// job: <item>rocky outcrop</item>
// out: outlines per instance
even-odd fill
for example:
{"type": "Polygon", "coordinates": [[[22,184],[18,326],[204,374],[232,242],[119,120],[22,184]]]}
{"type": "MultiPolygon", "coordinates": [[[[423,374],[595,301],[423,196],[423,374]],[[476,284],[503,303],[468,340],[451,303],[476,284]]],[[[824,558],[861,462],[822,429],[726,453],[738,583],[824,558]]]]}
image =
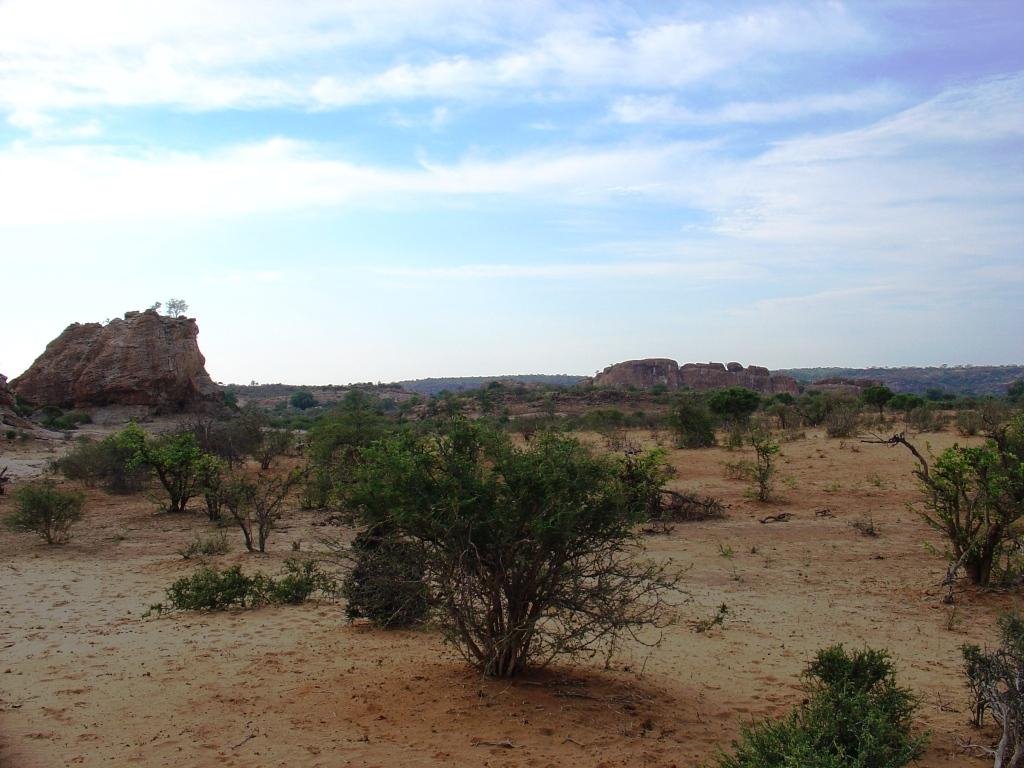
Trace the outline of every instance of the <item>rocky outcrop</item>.
{"type": "Polygon", "coordinates": [[[15,404],[15,397],[7,382],[7,377],[1,374],[0,375],[0,408],[14,408],[15,404]]]}
{"type": "Polygon", "coordinates": [[[0,374],[0,425],[8,427],[15,427],[28,428],[34,426],[27,420],[17,415],[15,397],[14,393],[8,385],[6,376],[0,374]]]}
{"type": "Polygon", "coordinates": [[[686,363],[680,367],[676,361],[669,359],[642,359],[623,362],[607,367],[593,379],[595,386],[623,388],[649,389],[659,385],[671,390],[680,389],[705,390],[736,386],[741,386],[764,394],[799,393],[799,383],[790,376],[773,375],[764,367],[751,365],[744,368],[740,363],[686,363]]]}
{"type": "Polygon", "coordinates": [[[108,323],[72,324],[52,342],[28,370],[10,383],[15,392],[28,403],[36,406],[53,405],[69,408],[117,405],[144,406],[165,410],[182,411],[221,401],[221,393],[205,370],[205,360],[197,345],[198,327],[194,319],[162,316],[151,310],[129,313],[108,323]]]}

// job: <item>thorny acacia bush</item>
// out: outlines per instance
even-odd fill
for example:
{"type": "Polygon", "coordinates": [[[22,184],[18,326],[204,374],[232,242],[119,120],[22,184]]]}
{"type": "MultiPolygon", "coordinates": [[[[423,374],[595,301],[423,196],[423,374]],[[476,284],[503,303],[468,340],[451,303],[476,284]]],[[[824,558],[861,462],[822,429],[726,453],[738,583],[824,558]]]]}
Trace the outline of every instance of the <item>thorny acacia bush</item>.
{"type": "Polygon", "coordinates": [[[1019,522],[1024,514],[1024,414],[1018,414],[1014,419],[990,427],[985,445],[969,447],[955,445],[945,450],[930,464],[902,432],[880,442],[906,446],[919,462],[915,472],[925,496],[923,519],[929,526],[943,534],[950,546],[951,574],[962,566],[973,583],[983,587],[989,585],[1019,531],[1019,522]]]}
{"type": "Polygon", "coordinates": [[[891,661],[886,651],[867,649],[848,653],[841,645],[820,650],[803,675],[808,699],[788,716],[779,720],[768,720],[742,729],[740,738],[733,743],[734,754],[719,756],[718,768],[900,768],[921,755],[928,737],[911,733],[917,700],[910,690],[897,686],[891,661]]]}
{"type": "Polygon", "coordinates": [[[639,492],[627,478],[622,459],[594,455],[577,440],[554,434],[539,434],[526,449],[516,448],[504,432],[455,418],[437,434],[423,437],[403,433],[367,448],[354,472],[349,498],[368,526],[386,525],[420,548],[430,595],[441,615],[446,638],[487,676],[516,676],[529,665],[543,666],[556,657],[597,653],[623,635],[667,621],[667,597],[679,580],[666,566],[636,560],[640,546],[636,528],[647,513],[647,486],[639,492]]]}
{"type": "Polygon", "coordinates": [[[390,526],[380,524],[359,532],[347,550],[339,552],[348,569],[341,587],[341,595],[346,599],[346,614],[350,620],[364,618],[381,627],[394,628],[410,626],[422,621],[427,617],[430,607],[421,547],[403,538],[390,526]]]}
{"type": "Polygon", "coordinates": [[[79,491],[61,491],[52,481],[37,481],[18,488],[14,494],[15,509],[9,513],[5,520],[6,525],[13,530],[36,533],[49,544],[58,544],[66,542],[70,536],[70,530],[73,524],[81,519],[85,496],[79,491]]]}
{"type": "Polygon", "coordinates": [[[1013,768],[1024,764],[1024,619],[1018,614],[1007,614],[999,620],[1000,644],[995,650],[983,651],[978,645],[964,645],[963,650],[965,669],[973,699],[974,721],[977,726],[982,726],[985,712],[989,712],[1001,728],[1000,740],[993,751],[995,768],[1013,768]]]}
{"type": "Polygon", "coordinates": [[[150,608],[159,614],[169,609],[209,611],[256,607],[267,604],[300,604],[316,593],[331,595],[336,591],[335,580],[312,560],[287,559],[281,574],[276,579],[259,572],[249,575],[243,573],[238,565],[222,570],[205,567],[198,568],[192,575],[180,578],[171,584],[166,593],[167,604],[159,603],[150,608]]]}

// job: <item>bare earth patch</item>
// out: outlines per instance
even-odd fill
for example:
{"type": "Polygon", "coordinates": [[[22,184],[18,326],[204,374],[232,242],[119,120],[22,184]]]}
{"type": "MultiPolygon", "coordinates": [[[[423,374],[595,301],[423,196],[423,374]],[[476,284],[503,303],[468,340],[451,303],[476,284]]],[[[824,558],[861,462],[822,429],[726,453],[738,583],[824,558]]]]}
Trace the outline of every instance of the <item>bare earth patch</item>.
{"type": "MultiPolygon", "coordinates": [[[[996,618],[1014,599],[998,593],[965,595],[954,617],[941,601],[944,562],[925,548],[938,539],[906,507],[916,497],[909,454],[879,446],[814,435],[782,446],[780,501],[762,505],[744,498],[745,483],[725,478],[723,463],[740,457],[720,449],[671,451],[679,474],[672,486],[722,496],[730,506],[725,519],[676,525],[669,535],[647,537],[650,553],[692,566],[686,579],[692,598],[656,650],[628,647],[608,666],[602,658],[582,666],[557,668],[512,683],[484,681],[442,645],[435,630],[387,632],[347,624],[340,605],[325,603],[218,614],[184,614],[144,619],[140,616],[171,581],[196,567],[175,551],[214,528],[201,516],[156,516],[144,496],[120,497],[89,490],[85,519],[68,546],[48,547],[29,536],[0,531],[0,765],[27,768],[62,765],[233,766],[636,766],[693,766],[726,748],[742,722],[784,713],[801,700],[797,676],[816,649],[836,642],[890,648],[897,660],[900,681],[922,696],[921,723],[933,733],[932,745],[919,765],[933,768],[991,764],[958,751],[956,738],[988,744],[994,734],[971,730],[959,648],[964,642],[994,642],[996,618]],[[711,618],[723,602],[729,609],[723,626],[697,633],[690,622],[711,618]],[[861,535],[850,523],[871,518],[881,535],[861,535]],[[789,512],[784,522],[759,523],[759,519],[789,512]]],[[[205,562],[276,571],[296,540],[309,552],[326,529],[312,526],[319,514],[294,512],[273,536],[267,556],[244,555],[239,531],[227,528],[232,551],[205,562]]],[[[0,464],[34,465],[52,455],[40,444],[10,449],[5,444],[0,464]]],[[[927,436],[936,452],[960,438],[944,434],[927,436]]],[[[0,498],[0,515],[11,508],[8,496],[0,498]]]]}

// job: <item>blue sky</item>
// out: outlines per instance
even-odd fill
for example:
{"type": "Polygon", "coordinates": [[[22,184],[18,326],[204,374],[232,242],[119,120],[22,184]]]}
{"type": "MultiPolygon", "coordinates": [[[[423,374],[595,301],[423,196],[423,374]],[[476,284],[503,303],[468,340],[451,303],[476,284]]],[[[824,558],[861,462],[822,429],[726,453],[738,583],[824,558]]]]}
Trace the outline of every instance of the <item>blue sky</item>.
{"type": "Polygon", "coordinates": [[[593,3],[352,0],[348,2],[65,2],[0,0],[0,371],[14,377],[70,322],[103,320],[172,296],[186,298],[201,326],[200,343],[215,380],[323,383],[517,372],[588,373],[622,359],[651,356],[788,366],[1021,363],[1024,353],[1024,11],[1014,2],[593,3]]]}

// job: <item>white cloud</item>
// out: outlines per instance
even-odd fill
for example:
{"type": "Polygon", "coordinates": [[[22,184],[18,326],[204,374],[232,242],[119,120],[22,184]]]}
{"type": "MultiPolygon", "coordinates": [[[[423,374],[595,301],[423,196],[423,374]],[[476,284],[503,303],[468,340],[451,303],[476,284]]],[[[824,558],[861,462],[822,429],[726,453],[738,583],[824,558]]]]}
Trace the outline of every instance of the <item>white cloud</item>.
{"type": "Polygon", "coordinates": [[[665,277],[683,277],[702,280],[742,279],[751,277],[749,269],[742,263],[722,260],[706,261],[679,261],[642,262],[632,261],[608,263],[526,264],[470,264],[447,267],[386,267],[375,270],[380,274],[391,277],[475,280],[473,279],[607,279],[665,277]]]}
{"type": "Polygon", "coordinates": [[[418,168],[391,168],[361,164],[323,154],[318,147],[281,138],[211,153],[138,152],[102,145],[56,146],[17,145],[0,153],[0,225],[44,224],[71,221],[207,218],[323,206],[400,204],[405,199],[422,206],[428,198],[504,195],[546,197],[572,203],[600,202],[625,195],[661,195],[677,173],[700,151],[702,145],[674,144],[656,147],[625,147],[536,152],[499,160],[468,158],[450,165],[423,160],[418,168]]]}
{"type": "Polygon", "coordinates": [[[24,114],[79,108],[164,105],[189,110],[270,107],[326,108],[403,100],[507,98],[509,94],[574,96],[598,87],[674,88],[759,58],[836,50],[864,41],[865,33],[839,4],[780,6],[705,19],[634,13],[601,6],[572,8],[541,0],[511,4],[493,0],[470,4],[452,0],[305,2],[224,0],[215,4],[194,0],[170,3],[133,0],[98,0],[90,3],[37,0],[9,0],[0,6],[0,110],[24,114]]]}
{"type": "Polygon", "coordinates": [[[732,102],[711,110],[695,111],[679,103],[676,97],[663,95],[622,97],[614,102],[611,109],[611,119],[626,124],[655,123],[689,125],[714,125],[734,123],[770,123],[804,118],[816,115],[844,112],[863,112],[892,106],[900,99],[892,88],[879,86],[846,92],[819,94],[775,101],[732,102]]]}

